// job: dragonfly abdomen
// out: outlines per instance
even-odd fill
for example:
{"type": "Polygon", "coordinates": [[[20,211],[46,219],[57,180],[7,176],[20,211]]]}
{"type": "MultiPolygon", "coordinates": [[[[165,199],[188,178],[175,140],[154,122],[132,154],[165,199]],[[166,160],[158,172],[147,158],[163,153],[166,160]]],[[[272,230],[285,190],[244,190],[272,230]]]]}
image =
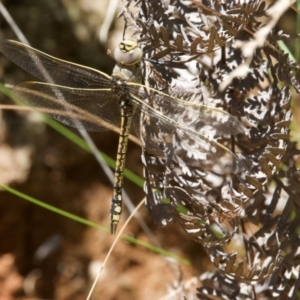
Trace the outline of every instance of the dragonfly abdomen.
{"type": "Polygon", "coordinates": [[[119,222],[122,211],[122,197],[123,175],[123,171],[125,167],[126,154],[127,150],[128,142],[128,136],[129,136],[133,113],[133,106],[127,101],[120,101],[121,123],[121,130],[119,138],[117,154],[116,160],[116,164],[114,178],[113,196],[111,209],[110,214],[111,212],[111,233],[114,234],[117,226],[119,222]]]}

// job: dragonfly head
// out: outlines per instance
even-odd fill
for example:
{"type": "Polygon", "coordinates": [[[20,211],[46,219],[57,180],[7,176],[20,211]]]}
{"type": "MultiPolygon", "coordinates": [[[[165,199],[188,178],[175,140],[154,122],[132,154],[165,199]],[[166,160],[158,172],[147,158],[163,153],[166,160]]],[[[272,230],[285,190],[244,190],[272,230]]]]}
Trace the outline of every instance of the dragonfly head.
{"type": "Polygon", "coordinates": [[[114,52],[114,57],[118,64],[119,64],[127,66],[134,65],[140,62],[142,58],[143,54],[143,52],[136,42],[129,40],[123,40],[116,48],[114,52]]]}

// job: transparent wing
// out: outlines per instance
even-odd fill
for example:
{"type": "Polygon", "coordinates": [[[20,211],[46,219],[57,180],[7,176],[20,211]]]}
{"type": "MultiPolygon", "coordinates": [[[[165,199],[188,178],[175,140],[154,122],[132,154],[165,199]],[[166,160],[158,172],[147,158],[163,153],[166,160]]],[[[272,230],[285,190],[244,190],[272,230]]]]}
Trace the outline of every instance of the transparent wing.
{"type": "MultiPolygon", "coordinates": [[[[58,121],[70,126],[91,131],[98,131],[106,129],[115,129],[115,125],[119,125],[119,107],[110,91],[111,81],[109,76],[94,69],[64,61],[50,56],[35,49],[15,41],[1,41],[0,46],[0,51],[15,63],[31,74],[51,84],[33,83],[25,83],[18,86],[14,89],[14,94],[40,111],[45,111],[58,121]],[[93,89],[93,87],[100,88],[104,87],[104,89],[93,89]]],[[[211,169],[216,163],[227,172],[238,172],[240,168],[238,158],[226,148],[211,139],[216,136],[226,136],[243,132],[243,128],[237,119],[221,110],[182,100],[135,83],[128,83],[133,100],[146,124],[145,128],[141,127],[144,132],[141,137],[147,137],[144,141],[147,150],[156,155],[161,155],[184,162],[188,165],[201,167],[205,169],[211,169]],[[156,105],[152,107],[143,102],[140,98],[156,105]],[[155,101],[150,100],[154,97],[155,101]]]]}
{"type": "Polygon", "coordinates": [[[129,85],[131,94],[135,95],[136,102],[140,99],[145,99],[150,103],[157,105],[157,110],[161,111],[163,116],[167,116],[177,123],[198,133],[209,137],[222,136],[229,136],[244,132],[244,128],[241,124],[238,119],[223,110],[179,99],[158,91],[154,89],[145,87],[145,86],[138,84],[129,82],[128,85],[129,85]]]}
{"type": "MultiPolygon", "coordinates": [[[[176,120],[161,112],[152,108],[137,97],[133,95],[133,100],[137,106],[137,110],[135,114],[135,118],[141,118],[140,122],[142,123],[139,134],[144,146],[148,153],[158,156],[168,158],[176,162],[184,168],[187,173],[190,171],[185,166],[198,167],[204,170],[208,170],[213,171],[219,174],[230,173],[237,173],[244,170],[244,165],[237,156],[221,144],[195,130],[195,126],[190,126],[190,123],[182,119],[176,120]]],[[[233,128],[228,131],[233,134],[241,131],[233,128]]],[[[197,118],[201,118],[201,110],[197,118]]],[[[233,121],[231,117],[228,121],[233,121]]]]}
{"type": "Polygon", "coordinates": [[[0,42],[0,50],[6,57],[29,73],[43,81],[53,84],[57,84],[77,88],[89,88],[96,87],[94,88],[110,87],[110,76],[94,69],[59,59],[46,54],[31,47],[15,41],[9,40],[4,40],[0,42]]]}
{"type": "Polygon", "coordinates": [[[43,83],[33,82],[25,82],[14,87],[13,94],[22,102],[27,105],[32,106],[38,111],[46,113],[58,121],[72,127],[93,131],[114,130],[120,126],[120,111],[118,101],[116,101],[111,92],[110,89],[79,89],[43,83]]]}

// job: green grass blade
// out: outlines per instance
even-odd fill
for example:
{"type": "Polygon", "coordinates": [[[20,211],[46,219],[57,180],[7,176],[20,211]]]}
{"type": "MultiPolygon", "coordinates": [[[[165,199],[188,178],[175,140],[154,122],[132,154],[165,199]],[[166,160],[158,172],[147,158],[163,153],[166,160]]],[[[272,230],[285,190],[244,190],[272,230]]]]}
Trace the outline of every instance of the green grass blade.
{"type": "MultiPolygon", "coordinates": [[[[58,208],[32,197],[5,185],[0,183],[0,187],[4,190],[36,205],[51,211],[62,216],[85,225],[95,228],[108,233],[110,232],[110,229],[106,227],[85,219],[61,209],[58,208]]],[[[166,257],[171,257],[175,259],[181,263],[186,265],[190,265],[189,260],[176,255],[173,253],[166,251],[159,247],[154,246],[150,244],[136,239],[131,236],[125,235],[121,235],[122,239],[139,246],[166,257]]]]}
{"type": "Polygon", "coordinates": [[[21,192],[1,183],[0,184],[0,188],[1,188],[6,191],[19,197],[36,205],[44,208],[55,213],[70,219],[88,226],[96,228],[109,233],[109,229],[96,223],[92,222],[73,214],[67,212],[56,207],[34,198],[21,192]]]}
{"type": "Polygon", "coordinates": [[[280,49],[284,51],[284,53],[288,54],[289,58],[294,62],[296,61],[296,59],[290,50],[287,46],[283,41],[277,41],[277,43],[280,48],[280,49]]]}

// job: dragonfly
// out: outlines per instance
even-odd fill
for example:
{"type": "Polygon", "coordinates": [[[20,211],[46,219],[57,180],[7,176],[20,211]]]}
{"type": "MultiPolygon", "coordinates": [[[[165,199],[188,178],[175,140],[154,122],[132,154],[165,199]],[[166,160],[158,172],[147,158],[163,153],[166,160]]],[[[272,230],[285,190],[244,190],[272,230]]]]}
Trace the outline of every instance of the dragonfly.
{"type": "Polygon", "coordinates": [[[19,42],[11,40],[2,40],[0,44],[0,52],[17,65],[43,82],[26,82],[16,85],[13,89],[13,94],[25,104],[30,106],[38,111],[45,112],[53,118],[62,123],[75,128],[90,131],[114,130],[118,126],[120,130],[114,177],[113,192],[110,214],[110,226],[111,234],[115,234],[122,212],[122,197],[123,173],[131,124],[135,124],[138,137],[142,140],[144,149],[153,155],[166,157],[171,161],[179,160],[189,166],[198,167],[204,170],[214,170],[218,173],[238,173],[244,169],[239,157],[224,146],[216,141],[214,137],[235,135],[244,132],[244,128],[238,119],[223,110],[184,100],[146,86],[142,84],[142,66],[143,52],[136,42],[129,40],[122,40],[113,53],[116,63],[111,76],[95,69],[59,59],[19,42]],[[164,132],[170,151],[165,150],[164,145],[160,144],[151,132],[151,128],[156,132],[164,132]],[[151,120],[148,124],[146,132],[143,128],[143,123],[151,120]],[[153,101],[158,99],[159,105],[153,105],[153,101]]]}

